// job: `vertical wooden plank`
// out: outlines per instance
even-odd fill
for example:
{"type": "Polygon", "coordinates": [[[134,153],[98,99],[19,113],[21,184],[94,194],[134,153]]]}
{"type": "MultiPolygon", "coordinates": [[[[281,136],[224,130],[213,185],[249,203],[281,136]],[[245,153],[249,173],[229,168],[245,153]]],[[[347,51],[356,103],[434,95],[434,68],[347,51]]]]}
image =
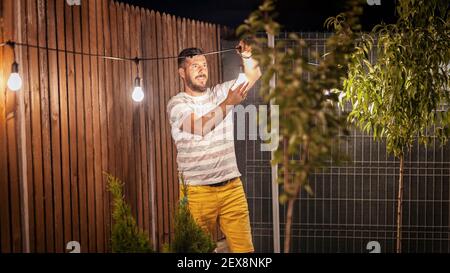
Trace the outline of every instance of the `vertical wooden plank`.
{"type": "MultiPolygon", "coordinates": [[[[199,47],[203,49],[204,52],[209,52],[209,47],[207,39],[206,27],[206,23],[202,21],[200,21],[199,24],[199,28],[200,34],[199,32],[200,45],[199,47]]],[[[210,54],[206,56],[207,59],[210,58],[210,54]]]]}
{"type": "MultiPolygon", "coordinates": [[[[77,103],[78,92],[76,92],[76,79],[80,78],[80,73],[81,69],[76,69],[76,63],[80,65],[79,60],[80,58],[71,53],[67,53],[67,95],[68,101],[67,105],[68,111],[69,145],[70,145],[69,152],[70,169],[69,173],[70,177],[70,197],[67,198],[66,202],[70,202],[71,213],[68,215],[71,221],[70,226],[71,239],[81,243],[81,249],[83,252],[84,245],[80,235],[81,231],[80,227],[81,213],[79,201],[79,188],[80,174],[78,164],[78,125],[80,122],[76,120],[78,116],[77,111],[78,106],[77,103]]],[[[69,52],[75,50],[75,29],[79,26],[79,22],[74,21],[74,15],[79,8],[74,8],[64,3],[65,21],[65,40],[66,48],[69,52]]],[[[78,90],[82,90],[80,86],[78,90]]]]}
{"type": "Polygon", "coordinates": [[[191,20],[190,29],[190,37],[189,37],[191,41],[190,40],[191,46],[189,47],[197,47],[196,36],[197,35],[196,32],[196,22],[195,20],[191,20]]]}
{"type": "MultiPolygon", "coordinates": [[[[92,223],[96,240],[92,243],[96,252],[103,252],[103,236],[101,233],[103,226],[103,219],[101,202],[102,198],[102,169],[101,147],[100,116],[99,91],[98,57],[90,57],[91,77],[92,114],[93,154],[93,166],[94,176],[92,181],[91,198],[90,207],[94,216],[94,223],[92,223]]],[[[97,1],[89,1],[89,37],[89,48],[91,54],[98,54],[97,43],[97,38],[99,34],[97,32],[97,17],[101,16],[97,10],[97,1]]]]}
{"type": "MultiPolygon", "coordinates": [[[[63,237],[62,209],[61,184],[61,157],[60,134],[59,88],[58,79],[58,67],[57,52],[53,51],[48,51],[48,85],[50,104],[50,115],[51,157],[52,183],[52,193],[54,200],[53,204],[54,208],[53,214],[54,228],[55,252],[62,253],[64,248],[63,237]]],[[[47,31],[47,43],[50,48],[56,48],[55,1],[53,0],[49,0],[46,7],[47,13],[46,17],[47,31]]]]}
{"type": "MultiPolygon", "coordinates": [[[[144,201],[144,188],[143,181],[145,181],[146,170],[145,165],[146,147],[144,144],[144,131],[143,109],[145,102],[143,101],[139,103],[134,103],[133,112],[133,124],[135,123],[136,128],[132,128],[135,133],[135,141],[134,141],[136,164],[136,184],[137,206],[137,221],[139,226],[144,230],[144,218],[148,215],[144,215],[143,209],[144,207],[143,199],[144,201]]],[[[141,14],[139,8],[134,8],[133,15],[130,19],[134,20],[131,44],[135,46],[132,47],[133,52],[133,56],[142,56],[141,47],[141,14]]],[[[142,62],[140,62],[138,68],[139,72],[139,76],[142,80],[142,62]]],[[[144,94],[146,94],[147,90],[144,89],[144,94]]],[[[149,98],[144,96],[144,100],[149,98]]]]}
{"type": "MultiPolygon", "coordinates": [[[[167,121],[167,115],[164,115],[162,121],[161,127],[163,131],[163,160],[166,164],[165,172],[165,177],[163,186],[164,196],[164,241],[169,243],[170,211],[170,197],[169,186],[172,181],[171,178],[172,164],[171,160],[170,141],[168,134],[167,121]]],[[[169,75],[168,64],[168,60],[164,59],[162,68],[163,70],[163,80],[162,91],[164,96],[161,100],[161,107],[162,113],[166,113],[166,104],[168,100],[169,94],[170,89],[168,79],[169,75]]],[[[168,31],[167,26],[168,22],[168,18],[167,14],[163,14],[162,21],[161,20],[163,33],[161,37],[163,42],[162,52],[163,52],[162,56],[169,56],[168,47],[168,31]]]]}
{"type": "MultiPolygon", "coordinates": [[[[155,144],[156,148],[156,159],[157,181],[156,185],[157,203],[158,234],[158,243],[161,247],[164,243],[164,210],[165,206],[163,204],[165,200],[163,198],[163,185],[166,178],[165,171],[167,168],[167,164],[163,159],[163,142],[165,137],[161,128],[162,124],[162,115],[166,113],[161,113],[163,108],[161,105],[161,97],[163,97],[163,91],[161,91],[163,87],[163,73],[162,69],[163,63],[160,59],[155,67],[157,72],[154,76],[159,80],[154,82],[157,83],[155,95],[154,99],[156,140],[155,144]]],[[[158,57],[162,56],[161,31],[162,33],[161,24],[161,16],[158,11],[154,15],[156,28],[154,33],[155,49],[154,56],[158,57]]]]}
{"type": "MultiPolygon", "coordinates": [[[[88,252],[89,248],[88,231],[88,223],[87,200],[86,201],[87,194],[86,179],[87,181],[86,162],[86,147],[85,106],[85,100],[84,100],[86,89],[84,84],[86,80],[83,72],[85,67],[83,57],[79,54],[75,54],[75,66],[76,70],[75,75],[75,87],[74,91],[76,95],[76,106],[77,124],[76,128],[77,134],[77,155],[78,177],[79,219],[81,252],[88,252]]],[[[77,52],[83,52],[82,41],[82,29],[81,6],[72,6],[73,11],[74,39],[74,50],[77,52]]]]}
{"type": "Polygon", "coordinates": [[[202,48],[202,39],[201,41],[202,35],[202,23],[200,21],[196,21],[196,27],[195,33],[196,47],[201,48],[202,48]]]}
{"type": "Polygon", "coordinates": [[[190,38],[191,32],[191,27],[190,20],[188,19],[183,18],[184,27],[185,31],[185,35],[184,40],[183,49],[191,46],[191,36],[190,38]]]}
{"type": "MultiPolygon", "coordinates": [[[[146,130],[149,150],[149,159],[148,166],[150,174],[150,198],[151,221],[150,219],[153,245],[156,249],[158,245],[159,236],[157,236],[157,227],[159,224],[157,210],[158,203],[157,198],[156,187],[158,182],[156,174],[161,172],[156,166],[161,163],[156,161],[156,154],[159,150],[156,145],[157,145],[156,136],[159,132],[156,128],[157,119],[155,118],[156,112],[158,89],[157,66],[152,62],[144,62],[144,74],[146,79],[145,84],[147,89],[148,97],[146,101],[146,120],[147,126],[146,130]]],[[[156,28],[155,19],[155,12],[146,10],[146,20],[143,26],[145,33],[145,37],[143,37],[146,46],[145,48],[146,56],[150,56],[152,58],[156,57],[156,41],[155,32],[156,28]]]]}
{"type": "MultiPolygon", "coordinates": [[[[174,167],[173,168],[174,173],[173,174],[174,181],[173,185],[174,201],[174,211],[176,208],[179,197],[179,193],[178,168],[176,158],[177,152],[175,144],[170,133],[170,138],[172,139],[173,155],[172,159],[174,167]]],[[[180,40],[182,40],[182,27],[180,18],[176,18],[174,15],[172,23],[174,39],[174,43],[172,49],[172,56],[177,56],[179,52],[179,48],[180,40]]],[[[178,94],[181,89],[181,85],[180,78],[178,74],[178,63],[177,59],[173,59],[171,63],[172,65],[173,81],[174,87],[172,95],[174,96],[178,94]]],[[[170,125],[168,130],[171,130],[170,125]]]]}
{"type": "MultiPolygon", "coordinates": [[[[92,85],[92,71],[90,63],[90,57],[86,55],[83,55],[83,78],[84,100],[85,123],[86,129],[84,139],[86,147],[85,151],[86,155],[86,162],[85,160],[86,168],[86,200],[88,219],[87,223],[88,227],[88,240],[89,252],[95,252],[95,244],[96,240],[95,231],[95,192],[94,169],[93,124],[92,101],[92,92],[93,94],[92,85]]],[[[89,9],[90,5],[86,4],[81,5],[81,36],[83,53],[90,53],[90,34],[89,9]]]]}
{"type": "Polygon", "coordinates": [[[197,33],[197,22],[194,20],[192,20],[191,23],[191,37],[190,35],[191,41],[191,47],[198,47],[197,40],[196,41],[197,33]]]}
{"type": "MultiPolygon", "coordinates": [[[[171,16],[170,26],[171,26],[172,31],[171,38],[172,36],[172,41],[170,45],[170,56],[177,56],[178,54],[178,39],[179,39],[178,35],[177,20],[176,16],[171,16]]],[[[171,91],[171,96],[177,95],[178,91],[178,80],[177,59],[170,59],[171,85],[172,86],[171,91]]]]}
{"type": "MultiPolygon", "coordinates": [[[[110,90],[111,93],[108,97],[108,130],[109,128],[108,137],[112,145],[109,152],[111,165],[112,165],[111,170],[112,174],[119,177],[120,174],[119,165],[120,156],[119,155],[120,151],[117,151],[116,147],[120,147],[120,143],[118,142],[120,133],[119,122],[120,112],[119,114],[120,106],[120,102],[118,98],[119,92],[115,92],[119,86],[119,65],[118,61],[109,61],[110,64],[112,64],[112,75],[113,73],[112,82],[113,80],[112,86],[115,90],[110,90]]],[[[110,12],[111,47],[111,51],[113,56],[118,56],[118,38],[117,7],[116,3],[111,1],[109,6],[110,12]]]]}
{"type": "MultiPolygon", "coordinates": [[[[127,183],[126,176],[127,162],[122,162],[127,160],[127,150],[125,146],[124,139],[125,132],[124,119],[125,112],[124,110],[125,90],[126,86],[124,80],[125,82],[125,68],[126,64],[121,63],[123,62],[118,62],[117,65],[119,73],[118,77],[119,81],[114,91],[117,93],[118,104],[116,108],[115,108],[119,115],[117,120],[118,122],[118,132],[116,131],[119,146],[115,146],[122,148],[119,155],[117,160],[119,177],[123,180],[124,183],[127,183]]],[[[124,57],[124,23],[123,19],[124,5],[122,4],[117,4],[117,23],[116,27],[117,29],[118,57],[124,57]]],[[[125,196],[128,196],[128,187],[124,187],[124,192],[125,196]]]]}
{"type": "MultiPolygon", "coordinates": [[[[105,87],[104,102],[106,103],[105,108],[105,120],[106,126],[105,135],[102,139],[102,146],[106,143],[107,165],[103,168],[106,172],[114,174],[114,157],[112,157],[114,148],[111,146],[115,143],[112,141],[113,135],[113,131],[112,131],[114,120],[112,120],[112,116],[114,113],[112,106],[113,106],[112,98],[113,99],[112,91],[113,81],[113,61],[109,60],[104,60],[105,72],[105,87]]],[[[104,51],[106,56],[112,56],[111,41],[112,37],[111,20],[110,7],[112,7],[107,0],[102,0],[103,8],[103,29],[105,50],[104,51]]],[[[111,217],[110,202],[110,194],[106,192],[104,200],[104,206],[105,236],[106,250],[110,250],[111,217]]]]}
{"type": "MultiPolygon", "coordinates": [[[[125,171],[124,175],[124,179],[128,202],[129,202],[133,215],[136,217],[136,207],[135,172],[135,158],[132,143],[134,137],[134,133],[132,130],[133,119],[131,113],[132,100],[131,95],[133,90],[131,80],[135,78],[135,64],[131,62],[127,61],[120,64],[123,70],[123,88],[121,93],[123,93],[123,98],[122,102],[124,111],[124,115],[122,116],[124,129],[123,133],[124,153],[123,162],[125,171]]],[[[132,28],[130,25],[131,10],[129,5],[123,5],[123,30],[121,33],[123,36],[123,57],[128,57],[132,55],[130,43],[130,31],[132,28]]]]}
{"type": "MultiPolygon", "coordinates": [[[[98,175],[98,179],[96,179],[96,197],[97,219],[98,225],[97,230],[98,252],[107,252],[107,245],[106,240],[109,240],[106,236],[107,231],[106,226],[108,221],[105,214],[105,208],[110,205],[105,201],[107,199],[105,179],[103,176],[103,172],[108,170],[108,156],[107,125],[106,87],[105,60],[102,58],[98,58],[98,88],[100,135],[99,133],[100,143],[100,152],[101,162],[100,169],[96,170],[96,174],[98,175]]],[[[105,14],[104,9],[106,1],[100,0],[96,1],[97,19],[97,53],[100,55],[106,55],[105,50],[105,43],[104,20],[105,14]]]]}
{"type": "Polygon", "coordinates": [[[188,39],[189,47],[193,47],[196,46],[195,41],[195,30],[194,26],[195,26],[194,22],[196,21],[192,20],[188,20],[188,39]]]}
{"type": "MultiPolygon", "coordinates": [[[[31,238],[35,237],[35,246],[31,250],[38,252],[45,252],[46,248],[44,213],[44,203],[42,149],[41,124],[41,105],[39,87],[39,62],[38,49],[34,48],[28,48],[29,67],[28,68],[30,95],[31,122],[32,142],[32,164],[33,174],[29,184],[29,188],[34,189],[34,194],[33,198],[34,208],[30,215],[31,222],[30,224],[31,238]]],[[[27,28],[28,32],[26,38],[27,44],[38,44],[38,38],[37,5],[36,0],[27,0],[27,28]]]]}
{"type": "MultiPolygon", "coordinates": [[[[149,204],[150,200],[150,193],[149,189],[150,177],[149,169],[150,153],[149,147],[150,139],[147,133],[148,132],[147,125],[148,124],[147,115],[148,101],[151,100],[150,89],[146,82],[148,79],[144,69],[145,62],[141,62],[139,68],[140,74],[143,80],[143,86],[146,97],[139,108],[140,134],[140,141],[139,145],[141,154],[141,167],[142,171],[141,176],[141,184],[142,192],[141,196],[142,202],[141,207],[142,205],[143,228],[147,235],[151,238],[150,227],[150,221],[151,213],[149,204]]],[[[139,56],[149,56],[146,46],[145,40],[148,39],[146,29],[150,28],[146,24],[146,13],[145,9],[139,9],[138,14],[136,27],[139,34],[137,41],[139,45],[139,56]]]]}
{"type": "MultiPolygon", "coordinates": [[[[152,89],[149,83],[150,77],[148,62],[142,62],[140,68],[143,81],[143,87],[145,90],[145,94],[146,98],[140,110],[141,134],[141,147],[143,147],[141,154],[142,162],[142,192],[144,220],[144,229],[154,245],[155,241],[152,237],[152,227],[151,225],[153,214],[151,207],[152,198],[151,193],[151,186],[153,178],[152,169],[149,164],[153,164],[153,150],[150,148],[153,144],[153,139],[150,127],[152,122],[150,114],[150,103],[153,99],[152,89]]],[[[150,56],[151,53],[149,49],[150,44],[149,39],[150,38],[149,31],[151,30],[150,19],[150,15],[149,11],[145,9],[141,9],[140,14],[141,12],[140,24],[139,29],[141,33],[141,37],[142,47],[140,52],[142,56],[150,56]]]]}
{"type": "MultiPolygon", "coordinates": [[[[16,120],[15,109],[15,100],[16,94],[10,91],[5,85],[1,90],[0,100],[0,110],[2,111],[0,121],[0,128],[3,132],[0,136],[2,145],[0,152],[4,153],[4,157],[0,158],[4,163],[0,162],[4,166],[1,170],[5,172],[5,177],[0,180],[1,185],[0,190],[0,197],[5,198],[4,205],[0,212],[0,221],[5,221],[0,223],[0,230],[3,230],[2,235],[3,248],[8,252],[14,252],[16,249],[16,235],[15,229],[17,220],[13,214],[16,210],[17,197],[15,193],[14,183],[18,184],[17,159],[17,147],[12,145],[16,144],[14,140],[15,136],[15,126],[16,120]]],[[[7,40],[13,39],[14,35],[14,1],[6,1],[2,3],[3,13],[1,29],[3,32],[3,38],[7,40]]],[[[2,47],[4,61],[0,64],[3,68],[4,75],[0,75],[7,79],[11,70],[11,65],[13,61],[13,55],[9,47],[5,49],[2,47]]]]}
{"type": "MultiPolygon", "coordinates": [[[[177,18],[177,33],[178,41],[177,50],[176,54],[178,55],[184,48],[186,43],[186,19],[184,18],[177,18]]],[[[179,92],[183,90],[183,85],[181,77],[179,77],[178,72],[177,70],[176,76],[178,80],[178,87],[177,92],[179,92]]],[[[176,66],[176,67],[178,71],[178,63],[177,61],[175,62],[176,66]]]]}
{"type": "Polygon", "coordinates": [[[203,36],[202,29],[203,23],[201,21],[197,21],[196,24],[196,39],[197,47],[202,48],[205,46],[201,43],[203,42],[202,40],[203,36]]]}
{"type": "MultiPolygon", "coordinates": [[[[23,84],[20,92],[10,94],[15,98],[10,102],[14,102],[13,108],[15,113],[13,132],[14,139],[8,140],[8,146],[16,147],[16,158],[10,166],[16,169],[17,182],[11,181],[11,195],[13,202],[11,205],[13,238],[13,252],[20,252],[29,251],[28,199],[27,178],[27,170],[26,161],[27,155],[26,146],[25,113],[24,100],[23,84]]],[[[11,36],[15,41],[22,40],[22,30],[24,26],[22,18],[24,16],[22,7],[23,3],[15,1],[13,5],[13,11],[11,15],[13,19],[13,26],[11,30],[11,36]]],[[[16,58],[21,65],[27,64],[22,61],[22,54],[23,48],[20,47],[15,49],[16,58]]],[[[19,67],[19,73],[23,74],[23,67],[19,67]]]]}
{"type": "MultiPolygon", "coordinates": [[[[126,96],[127,102],[126,106],[127,126],[127,131],[128,133],[126,137],[127,145],[129,147],[128,154],[130,165],[129,164],[128,176],[130,188],[130,199],[138,226],[140,221],[138,210],[139,205],[138,201],[137,178],[137,169],[139,161],[137,151],[135,146],[138,141],[139,134],[138,133],[138,116],[134,115],[135,102],[131,99],[131,95],[134,88],[134,80],[137,74],[137,68],[135,63],[131,62],[127,62],[128,72],[126,91],[127,95],[126,96]]],[[[125,30],[127,45],[127,51],[126,56],[134,56],[133,58],[137,56],[136,47],[134,40],[136,33],[134,33],[135,27],[134,13],[135,9],[133,6],[127,6],[127,12],[126,17],[128,30],[125,30]]]]}
{"type": "MultiPolygon", "coordinates": [[[[51,154],[50,108],[50,97],[48,79],[49,81],[48,66],[48,54],[47,50],[39,49],[39,79],[41,99],[42,147],[43,154],[42,154],[44,174],[44,193],[45,209],[46,243],[46,252],[53,252],[55,247],[54,244],[54,219],[53,196],[52,177],[51,154]]],[[[38,45],[42,47],[48,46],[47,42],[46,11],[46,1],[42,0],[37,0],[38,15],[38,29],[39,33],[38,38],[38,45]]]]}
{"type": "MultiPolygon", "coordinates": [[[[168,136],[170,140],[172,154],[170,159],[172,163],[172,178],[170,187],[171,195],[171,200],[170,219],[172,220],[175,212],[175,208],[178,200],[178,176],[178,172],[176,162],[176,149],[175,145],[171,136],[171,130],[168,118],[167,120],[168,124],[168,136]]],[[[174,96],[178,93],[178,79],[179,77],[177,71],[177,59],[171,59],[169,64],[170,86],[170,98],[174,96]]],[[[175,16],[171,16],[170,24],[171,30],[171,41],[169,41],[170,47],[170,56],[177,56],[177,24],[175,16]]],[[[172,221],[170,227],[171,236],[173,236],[174,230],[174,225],[172,221]]]]}
{"type": "MultiPolygon", "coordinates": [[[[164,115],[165,119],[165,126],[167,141],[167,156],[168,166],[167,195],[168,210],[166,212],[168,215],[168,226],[167,230],[170,241],[171,235],[172,220],[173,210],[173,177],[173,162],[172,158],[173,154],[172,149],[172,143],[167,115],[168,114],[164,115]]],[[[167,103],[171,97],[172,92],[173,88],[172,89],[173,74],[171,70],[171,64],[173,60],[169,59],[165,61],[164,69],[165,69],[164,76],[165,74],[165,86],[164,113],[167,113],[166,107],[167,103]]],[[[171,22],[171,17],[173,16],[167,14],[165,22],[165,31],[166,35],[165,44],[165,56],[171,56],[172,54],[171,49],[174,42],[173,37],[171,22]]]]}
{"type": "MultiPolygon", "coordinates": [[[[2,80],[8,78],[8,70],[10,71],[10,65],[6,65],[11,62],[11,58],[6,56],[8,48],[2,47],[0,50],[0,56],[2,61],[0,64],[1,85],[0,94],[0,197],[4,205],[0,206],[0,251],[3,253],[11,252],[11,228],[9,208],[9,181],[8,158],[7,133],[6,97],[8,90],[6,84],[6,80],[2,80]]],[[[3,21],[0,21],[0,37],[3,42],[5,38],[5,34],[3,32],[5,27],[3,21]]],[[[12,1],[5,1],[5,4],[12,4],[12,1]]],[[[6,10],[6,5],[2,7],[6,10]]]]}
{"type": "Polygon", "coordinates": [[[8,148],[7,153],[9,181],[9,190],[7,194],[9,194],[9,208],[11,231],[10,235],[11,245],[11,252],[18,253],[16,252],[21,252],[22,248],[21,223],[20,202],[21,198],[19,190],[19,176],[18,159],[17,127],[18,123],[16,111],[16,94],[9,91],[6,92],[6,108],[7,118],[6,122],[7,142],[7,146],[8,148]]]}
{"type": "MultiPolygon", "coordinates": [[[[60,105],[61,139],[61,155],[62,177],[62,203],[63,219],[62,223],[63,235],[63,243],[66,243],[72,240],[71,231],[71,202],[70,179],[70,166],[71,168],[69,149],[69,122],[68,118],[69,113],[68,109],[67,76],[68,73],[66,59],[68,55],[63,52],[59,52],[57,56],[58,60],[58,79],[59,83],[60,105]]],[[[65,24],[66,26],[65,17],[64,2],[60,1],[56,1],[56,6],[57,48],[61,50],[66,50],[65,41],[65,24]]],[[[62,247],[62,251],[64,251],[64,244],[62,247]]]]}
{"type": "MultiPolygon", "coordinates": [[[[26,183],[25,187],[27,192],[22,193],[22,198],[26,198],[28,216],[25,215],[25,207],[24,210],[24,228],[26,229],[27,222],[28,222],[29,244],[29,252],[36,252],[36,247],[35,243],[36,241],[34,221],[34,207],[33,170],[32,143],[31,120],[31,97],[29,79],[30,56],[29,56],[27,47],[20,47],[21,53],[20,67],[22,76],[23,84],[22,90],[24,102],[24,131],[26,142],[25,141],[26,161],[26,183]]],[[[28,32],[28,22],[27,1],[22,1],[20,4],[20,21],[22,34],[19,40],[27,42],[28,32]]],[[[25,253],[26,249],[24,249],[25,253]]]]}
{"type": "MultiPolygon", "coordinates": [[[[125,156],[126,162],[124,162],[125,166],[125,172],[124,177],[128,193],[128,198],[134,217],[136,217],[137,212],[135,174],[135,158],[132,143],[134,138],[133,133],[133,119],[131,111],[132,101],[131,96],[133,89],[132,79],[135,77],[135,67],[134,63],[126,61],[120,65],[124,68],[123,81],[124,82],[123,93],[124,101],[123,99],[124,114],[123,118],[124,130],[124,136],[123,141],[125,145],[125,156]]],[[[130,31],[132,28],[130,25],[131,9],[128,4],[124,6],[123,15],[123,35],[124,47],[123,56],[128,57],[132,55],[130,41],[130,31]]]]}
{"type": "MultiPolygon", "coordinates": [[[[167,144],[168,157],[167,158],[169,167],[168,172],[168,197],[169,207],[167,212],[169,221],[168,225],[169,229],[169,240],[172,239],[174,207],[174,189],[173,185],[175,180],[174,177],[174,171],[175,165],[173,160],[174,152],[174,148],[171,133],[170,125],[169,120],[167,114],[163,117],[165,117],[167,144]]],[[[166,63],[166,87],[167,85],[166,94],[166,98],[164,104],[164,113],[167,113],[167,104],[170,99],[173,95],[175,91],[174,81],[176,80],[173,67],[173,62],[176,61],[172,59],[168,59],[166,63]]],[[[167,30],[167,47],[166,56],[173,56],[173,47],[176,43],[176,39],[172,25],[173,17],[172,15],[167,14],[166,28],[167,30]]]]}

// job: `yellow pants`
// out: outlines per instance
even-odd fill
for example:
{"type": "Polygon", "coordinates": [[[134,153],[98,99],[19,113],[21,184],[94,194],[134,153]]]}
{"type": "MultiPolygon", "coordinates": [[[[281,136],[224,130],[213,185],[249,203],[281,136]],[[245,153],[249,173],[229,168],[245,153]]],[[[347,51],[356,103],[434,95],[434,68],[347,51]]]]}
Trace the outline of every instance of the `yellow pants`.
{"type": "MultiPolygon", "coordinates": [[[[188,186],[187,191],[189,208],[191,213],[198,224],[212,234],[215,232],[217,221],[219,221],[219,225],[226,238],[228,246],[233,253],[254,252],[251,231],[247,200],[243,188],[242,181],[237,178],[225,185],[216,187],[208,186],[188,186]]],[[[183,195],[183,187],[180,187],[180,195],[182,199],[183,195]]]]}

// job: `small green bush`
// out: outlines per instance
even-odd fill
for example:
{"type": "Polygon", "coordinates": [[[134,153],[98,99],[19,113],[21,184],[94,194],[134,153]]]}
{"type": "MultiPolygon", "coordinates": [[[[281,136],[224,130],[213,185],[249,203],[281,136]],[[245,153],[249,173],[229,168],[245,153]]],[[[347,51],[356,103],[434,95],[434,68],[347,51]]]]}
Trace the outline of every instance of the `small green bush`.
{"type": "Polygon", "coordinates": [[[188,197],[186,187],[183,179],[181,178],[184,196],[179,202],[174,218],[174,238],[170,245],[166,248],[169,252],[182,253],[212,253],[216,247],[216,245],[209,233],[204,231],[195,221],[188,207],[188,197]]]}
{"type": "Polygon", "coordinates": [[[107,184],[108,190],[112,194],[113,210],[113,218],[114,222],[112,230],[112,253],[148,253],[153,252],[148,238],[144,232],[137,227],[134,217],[132,216],[130,207],[126,202],[123,195],[123,183],[117,178],[109,174],[104,174],[107,176],[108,186],[107,184]]]}

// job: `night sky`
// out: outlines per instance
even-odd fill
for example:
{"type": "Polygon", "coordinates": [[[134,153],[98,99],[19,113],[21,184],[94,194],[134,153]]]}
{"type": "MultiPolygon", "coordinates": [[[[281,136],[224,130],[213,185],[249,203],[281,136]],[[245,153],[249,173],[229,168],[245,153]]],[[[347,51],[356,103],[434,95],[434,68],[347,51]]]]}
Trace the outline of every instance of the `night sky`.
{"type": "MultiPolygon", "coordinates": [[[[235,28],[242,23],[252,11],[256,9],[263,0],[149,0],[145,1],[141,0],[119,0],[119,2],[124,2],[158,11],[163,12],[182,17],[214,23],[235,28]]],[[[277,19],[283,26],[284,30],[297,31],[324,31],[323,22],[330,16],[334,16],[345,10],[346,0],[278,0],[276,5],[279,15],[277,19]]],[[[395,0],[379,0],[381,5],[370,5],[368,4],[364,6],[364,13],[361,19],[364,30],[370,30],[374,25],[383,21],[387,23],[394,22],[395,16],[395,0]]],[[[368,0],[369,3],[374,0],[368,0]]]]}

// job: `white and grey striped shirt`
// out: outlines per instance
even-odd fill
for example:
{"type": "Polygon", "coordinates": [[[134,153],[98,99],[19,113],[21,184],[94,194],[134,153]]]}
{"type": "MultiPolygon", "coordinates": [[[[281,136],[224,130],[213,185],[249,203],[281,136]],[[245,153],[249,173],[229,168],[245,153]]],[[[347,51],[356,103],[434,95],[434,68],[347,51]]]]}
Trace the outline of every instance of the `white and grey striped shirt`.
{"type": "Polygon", "coordinates": [[[171,131],[177,150],[177,159],[178,169],[183,175],[187,184],[192,185],[205,185],[217,183],[236,177],[241,176],[237,166],[234,144],[233,119],[232,111],[229,112],[223,121],[219,124],[210,132],[204,136],[195,135],[182,131],[180,128],[181,123],[192,113],[199,117],[206,114],[218,106],[226,97],[228,91],[236,80],[232,80],[215,86],[212,89],[208,88],[203,96],[191,96],[182,91],[171,98],[167,105],[167,110],[171,126],[171,131]]]}

